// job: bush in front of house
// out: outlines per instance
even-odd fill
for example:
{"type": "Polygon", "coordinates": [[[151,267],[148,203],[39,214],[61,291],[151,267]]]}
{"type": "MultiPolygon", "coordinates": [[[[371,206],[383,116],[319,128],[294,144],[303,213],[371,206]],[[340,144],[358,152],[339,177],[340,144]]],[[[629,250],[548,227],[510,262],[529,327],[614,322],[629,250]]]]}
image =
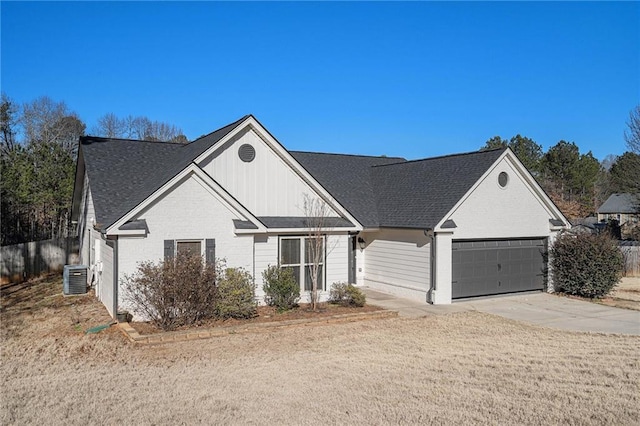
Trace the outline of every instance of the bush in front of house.
{"type": "Polygon", "coordinates": [[[199,324],[204,320],[215,316],[215,303],[217,295],[216,279],[220,269],[218,261],[215,265],[205,264],[203,257],[190,255],[178,255],[172,260],[157,263],[149,261],[139,263],[137,271],[133,274],[126,276],[123,282],[124,300],[137,315],[144,317],[160,328],[167,331],[185,325],[199,324]]]}
{"type": "Polygon", "coordinates": [[[296,307],[300,297],[300,287],[294,277],[292,268],[282,268],[270,265],[262,274],[264,283],[263,288],[265,295],[265,302],[270,306],[276,307],[278,311],[285,311],[296,307]]]}
{"type": "Polygon", "coordinates": [[[255,298],[255,289],[252,277],[248,272],[241,268],[228,268],[220,278],[217,283],[217,298],[215,310],[216,317],[223,319],[232,318],[251,318],[257,315],[257,304],[255,298]]]}
{"type": "Polygon", "coordinates": [[[555,242],[550,250],[551,258],[551,264],[555,290],[573,295],[592,298],[598,298],[608,294],[621,278],[624,264],[623,256],[617,245],[617,242],[606,233],[602,233],[598,235],[579,235],[575,236],[567,234],[560,236],[555,242]]]}
{"type": "Polygon", "coordinates": [[[332,283],[330,291],[329,302],[332,303],[344,306],[348,306],[361,307],[365,305],[366,301],[366,296],[360,289],[349,283],[342,282],[332,283]]]}

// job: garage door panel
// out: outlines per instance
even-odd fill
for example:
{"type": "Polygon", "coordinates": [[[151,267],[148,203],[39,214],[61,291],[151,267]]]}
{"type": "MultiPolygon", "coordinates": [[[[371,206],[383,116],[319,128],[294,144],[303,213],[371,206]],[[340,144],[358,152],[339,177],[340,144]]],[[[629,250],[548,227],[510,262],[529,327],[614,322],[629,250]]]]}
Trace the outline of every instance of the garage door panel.
{"type": "Polygon", "coordinates": [[[542,290],[544,286],[544,273],[545,267],[543,254],[546,248],[544,239],[527,239],[523,240],[496,240],[453,242],[452,264],[452,298],[458,298],[533,290],[542,290]]]}

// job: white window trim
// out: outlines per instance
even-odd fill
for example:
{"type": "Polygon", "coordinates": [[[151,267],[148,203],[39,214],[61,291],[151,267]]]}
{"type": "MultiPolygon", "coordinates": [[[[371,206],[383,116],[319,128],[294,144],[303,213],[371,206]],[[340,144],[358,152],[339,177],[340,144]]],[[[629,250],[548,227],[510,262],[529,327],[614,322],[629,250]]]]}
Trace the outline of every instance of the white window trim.
{"type": "MultiPolygon", "coordinates": [[[[305,290],[306,278],[305,268],[313,264],[313,263],[305,263],[305,248],[306,246],[305,241],[314,237],[307,235],[284,235],[278,237],[278,261],[280,268],[293,267],[300,266],[299,273],[300,289],[301,293],[310,293],[312,290],[305,290]],[[300,264],[280,264],[281,256],[281,240],[300,240],[300,264]]],[[[323,241],[323,258],[321,263],[322,267],[322,288],[318,289],[319,292],[326,292],[326,276],[327,272],[326,263],[327,258],[326,247],[326,235],[322,235],[323,241]]]]}
{"type": "Polygon", "coordinates": [[[206,252],[205,251],[205,240],[203,239],[175,239],[174,242],[175,242],[174,247],[174,256],[178,257],[178,244],[181,243],[200,243],[200,254],[201,256],[205,256],[206,252]]]}

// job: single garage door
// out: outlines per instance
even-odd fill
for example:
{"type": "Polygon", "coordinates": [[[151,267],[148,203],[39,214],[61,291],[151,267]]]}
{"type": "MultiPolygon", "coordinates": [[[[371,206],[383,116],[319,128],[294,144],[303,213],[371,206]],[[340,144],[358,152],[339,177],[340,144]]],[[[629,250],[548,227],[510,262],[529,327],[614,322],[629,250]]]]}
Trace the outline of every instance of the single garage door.
{"type": "Polygon", "coordinates": [[[544,286],[544,276],[546,268],[544,256],[546,249],[546,239],[511,239],[507,240],[458,241],[452,242],[452,298],[460,298],[535,290],[542,290],[544,286]]]}

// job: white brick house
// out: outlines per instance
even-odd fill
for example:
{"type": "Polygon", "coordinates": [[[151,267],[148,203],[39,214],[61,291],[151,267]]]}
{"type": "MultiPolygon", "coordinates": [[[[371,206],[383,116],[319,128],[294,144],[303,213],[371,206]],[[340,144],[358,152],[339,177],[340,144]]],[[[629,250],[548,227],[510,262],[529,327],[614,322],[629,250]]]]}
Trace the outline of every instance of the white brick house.
{"type": "Polygon", "coordinates": [[[321,199],[330,209],[325,231],[327,252],[323,263],[322,295],[326,297],[332,282],[348,281],[431,303],[451,303],[451,298],[549,288],[542,253],[550,240],[569,224],[510,150],[495,150],[413,161],[405,159],[287,151],[251,114],[187,145],[89,137],[81,137],[73,202],[73,219],[78,222],[81,262],[90,266],[97,295],[113,316],[123,305],[120,284],[125,275],[135,272],[138,261],[161,260],[183,249],[199,250],[206,259],[225,258],[229,267],[242,267],[254,276],[257,296],[262,299],[262,271],[272,264],[293,266],[305,296],[304,236],[309,231],[304,210],[305,198],[321,199]]]}

